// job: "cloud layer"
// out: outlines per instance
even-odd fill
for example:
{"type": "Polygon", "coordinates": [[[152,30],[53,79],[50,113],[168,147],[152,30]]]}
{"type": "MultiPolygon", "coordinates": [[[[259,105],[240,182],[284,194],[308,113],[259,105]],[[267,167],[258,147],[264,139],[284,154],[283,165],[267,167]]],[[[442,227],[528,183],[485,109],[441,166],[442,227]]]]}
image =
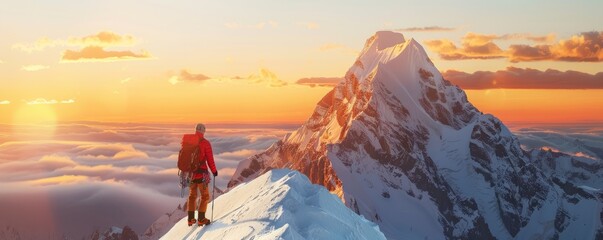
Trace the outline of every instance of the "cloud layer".
{"type": "MultiPolygon", "coordinates": [[[[139,124],[87,122],[57,123],[53,136],[38,134],[46,126],[36,125],[0,125],[0,210],[3,214],[0,226],[10,225],[24,228],[33,224],[23,216],[36,215],[40,225],[52,223],[57,225],[42,228],[32,232],[46,233],[50,231],[71,233],[77,239],[97,228],[103,229],[115,225],[120,226],[129,225],[139,232],[164,213],[172,210],[184,201],[180,196],[176,164],[178,150],[182,134],[192,132],[195,124],[139,124]],[[26,206],[40,206],[32,208],[26,206]]],[[[208,125],[207,138],[211,141],[220,174],[216,181],[216,186],[224,188],[240,161],[268,147],[290,130],[291,126],[235,125],[208,125]]]]}
{"type": "Polygon", "coordinates": [[[596,74],[591,74],[575,71],[561,71],[550,69],[543,71],[527,68],[525,69],[512,67],[508,67],[504,70],[500,70],[495,72],[487,71],[478,71],[473,73],[469,73],[453,70],[449,70],[442,73],[444,78],[450,81],[464,89],[488,89],[497,88],[520,89],[603,89],[603,71],[596,74]]]}
{"type": "Polygon", "coordinates": [[[603,160],[603,126],[600,124],[581,123],[583,124],[559,125],[527,124],[508,124],[511,131],[517,136],[521,143],[523,148],[527,150],[534,149],[543,149],[566,153],[573,156],[584,157],[599,161],[603,160]]]}
{"type": "Polygon", "coordinates": [[[442,59],[449,60],[484,59],[488,59],[505,58],[512,62],[541,61],[547,60],[552,61],[593,62],[598,62],[603,61],[603,32],[584,32],[553,44],[542,44],[544,43],[551,42],[555,39],[555,35],[537,36],[525,34],[488,35],[481,34],[469,32],[461,40],[461,46],[458,46],[451,41],[446,39],[432,40],[424,41],[429,49],[439,54],[442,59]],[[503,50],[500,46],[493,41],[517,40],[525,40],[540,43],[535,45],[519,44],[511,44],[508,48],[503,50]]]}

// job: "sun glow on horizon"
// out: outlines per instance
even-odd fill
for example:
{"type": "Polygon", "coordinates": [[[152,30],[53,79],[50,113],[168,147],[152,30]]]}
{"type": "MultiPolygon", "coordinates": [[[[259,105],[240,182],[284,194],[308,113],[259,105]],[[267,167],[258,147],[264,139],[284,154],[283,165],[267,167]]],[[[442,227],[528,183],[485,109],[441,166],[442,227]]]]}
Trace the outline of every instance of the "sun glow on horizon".
{"type": "Polygon", "coordinates": [[[486,90],[465,90],[468,96],[468,100],[482,112],[492,114],[500,119],[504,122],[532,122],[555,123],[590,122],[599,122],[603,123],[603,90],[561,90],[507,89],[490,89],[486,90]]]}

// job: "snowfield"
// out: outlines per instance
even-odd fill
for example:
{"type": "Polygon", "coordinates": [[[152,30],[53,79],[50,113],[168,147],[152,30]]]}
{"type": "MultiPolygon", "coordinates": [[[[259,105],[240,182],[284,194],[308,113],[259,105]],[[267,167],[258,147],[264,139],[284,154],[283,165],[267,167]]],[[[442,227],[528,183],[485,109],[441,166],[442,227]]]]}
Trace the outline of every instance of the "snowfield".
{"type": "MultiPolygon", "coordinates": [[[[188,227],[186,216],[177,222],[171,230],[160,239],[298,239],[363,239],[372,240],[385,239],[378,226],[353,212],[344,205],[338,197],[330,193],[323,186],[311,184],[307,177],[299,172],[286,169],[274,169],[249,182],[241,184],[215,199],[215,208],[214,221],[211,225],[202,227],[188,227]]],[[[211,217],[211,202],[206,216],[211,217]]]]}

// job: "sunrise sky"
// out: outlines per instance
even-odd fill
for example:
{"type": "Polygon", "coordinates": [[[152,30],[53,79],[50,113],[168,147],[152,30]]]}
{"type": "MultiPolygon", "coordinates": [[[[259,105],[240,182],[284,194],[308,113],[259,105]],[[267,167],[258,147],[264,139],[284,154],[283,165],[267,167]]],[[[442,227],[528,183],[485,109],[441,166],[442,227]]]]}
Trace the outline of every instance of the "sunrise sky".
{"type": "Polygon", "coordinates": [[[462,5],[452,1],[383,1],[377,2],[325,1],[157,1],[13,1],[4,3],[0,11],[0,123],[17,124],[42,121],[47,122],[91,120],[118,122],[292,123],[300,123],[307,118],[319,100],[353,63],[365,40],[379,30],[399,31],[421,43],[444,76],[466,90],[470,100],[482,111],[511,122],[603,122],[603,73],[597,74],[603,70],[603,32],[600,17],[603,1],[466,1],[462,5]],[[306,82],[321,81],[327,85],[311,87],[299,80],[305,78],[306,82]]]}
{"type": "Polygon", "coordinates": [[[179,188],[176,164],[182,134],[192,132],[195,122],[208,123],[207,137],[211,141],[220,176],[214,179],[217,187],[225,189],[239,162],[263,151],[308,119],[318,101],[344,76],[368,38],[380,30],[398,31],[420,43],[444,77],[465,90],[470,101],[481,111],[497,116],[520,138],[525,149],[544,148],[599,160],[603,138],[603,31],[601,18],[602,0],[565,1],[559,0],[509,1],[254,1],[250,0],[230,1],[65,1],[3,1],[0,10],[0,220],[0,236],[7,226],[14,226],[27,239],[46,239],[53,234],[66,234],[74,239],[88,238],[94,230],[128,225],[141,234],[154,221],[184,202],[179,188]],[[578,139],[595,150],[572,147],[578,139]]]}

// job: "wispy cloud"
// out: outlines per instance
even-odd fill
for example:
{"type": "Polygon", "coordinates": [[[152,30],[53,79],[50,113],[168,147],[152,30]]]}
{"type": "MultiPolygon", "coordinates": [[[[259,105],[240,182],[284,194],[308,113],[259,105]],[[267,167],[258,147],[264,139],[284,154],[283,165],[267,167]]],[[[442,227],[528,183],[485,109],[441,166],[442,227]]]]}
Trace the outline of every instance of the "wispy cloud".
{"type": "Polygon", "coordinates": [[[144,50],[137,52],[126,50],[107,50],[106,47],[123,47],[135,45],[137,41],[132,35],[122,35],[108,31],[100,31],[102,32],[82,37],[69,37],[65,39],[51,39],[47,37],[43,37],[32,43],[19,43],[13,44],[12,48],[27,52],[41,51],[50,47],[78,47],[81,49],[75,50],[66,50],[62,53],[61,62],[108,62],[124,60],[136,60],[151,59],[152,57],[150,53],[144,50]]]}
{"type": "Polygon", "coordinates": [[[507,50],[502,49],[493,41],[498,40],[516,40],[521,39],[540,43],[553,42],[556,36],[552,34],[544,36],[535,36],[528,34],[485,35],[484,34],[468,33],[461,40],[461,46],[459,47],[451,41],[446,39],[434,40],[430,40],[425,42],[428,48],[437,53],[442,59],[449,60],[480,59],[486,59],[505,58],[512,62],[541,61],[559,61],[582,62],[598,62],[603,61],[603,32],[584,32],[573,36],[566,40],[562,40],[554,44],[540,44],[536,45],[520,44],[511,44],[507,50]]]}
{"type": "Polygon", "coordinates": [[[312,87],[317,87],[315,86],[322,87],[332,87],[337,85],[343,78],[339,77],[311,77],[309,78],[303,78],[296,81],[296,84],[309,86],[312,87]]]}
{"type": "Polygon", "coordinates": [[[131,81],[131,78],[129,77],[126,78],[121,80],[120,82],[121,84],[125,84],[131,81]]]}
{"type": "Polygon", "coordinates": [[[214,78],[211,78],[203,74],[195,74],[191,73],[186,70],[181,70],[178,75],[174,75],[169,78],[168,81],[170,84],[175,85],[182,82],[195,82],[202,83],[208,81],[213,80],[217,82],[225,82],[229,81],[238,82],[246,82],[250,84],[264,84],[271,87],[281,87],[289,85],[286,81],[282,80],[273,72],[265,68],[261,68],[258,73],[251,74],[246,77],[234,76],[214,78]]]}
{"type": "Polygon", "coordinates": [[[36,98],[38,99],[27,101],[26,99],[26,104],[31,105],[42,105],[59,104],[57,103],[66,104],[75,103],[75,101],[74,99],[70,99],[62,100],[58,101],[54,99],[50,99],[48,100],[44,98],[36,98]]]}
{"type": "Polygon", "coordinates": [[[97,46],[89,46],[79,50],[67,50],[62,54],[61,62],[110,62],[124,60],[130,60],[151,59],[152,57],[148,52],[144,51],[139,53],[135,53],[131,51],[109,51],[97,46]]]}
{"type": "Polygon", "coordinates": [[[446,27],[434,26],[428,26],[426,27],[412,27],[395,29],[395,31],[408,32],[441,32],[454,31],[457,29],[455,28],[446,27]]]}
{"type": "Polygon", "coordinates": [[[178,73],[180,74],[172,76],[168,81],[169,82],[173,85],[177,84],[181,82],[203,82],[207,80],[212,79],[211,78],[203,74],[198,74],[190,73],[188,70],[183,69],[178,73]]]}
{"type": "Polygon", "coordinates": [[[486,89],[499,88],[522,89],[603,89],[603,72],[595,74],[591,74],[575,71],[561,71],[550,69],[543,71],[527,68],[526,69],[509,67],[504,70],[500,70],[495,72],[487,71],[479,71],[472,73],[450,70],[443,72],[443,77],[464,89],[486,89]]]}
{"type": "Polygon", "coordinates": [[[7,105],[11,103],[10,101],[6,100],[0,100],[0,105],[7,105]]]}
{"type": "Polygon", "coordinates": [[[16,43],[12,45],[12,49],[15,49],[20,50],[26,52],[41,51],[45,49],[45,48],[59,46],[65,46],[66,42],[65,40],[58,39],[54,40],[47,37],[42,37],[37,40],[33,43],[28,44],[26,43],[16,43]]]}
{"type": "Polygon", "coordinates": [[[50,66],[42,65],[26,65],[21,67],[21,70],[26,71],[32,72],[34,71],[38,71],[46,69],[50,68],[48,67],[50,66]]]}
{"type": "Polygon", "coordinates": [[[69,45],[80,46],[101,46],[105,47],[112,46],[128,46],[133,45],[137,42],[134,37],[130,35],[121,35],[108,31],[103,31],[96,34],[83,37],[80,38],[76,37],[70,37],[67,41],[69,45]]]}
{"type": "Polygon", "coordinates": [[[263,84],[267,84],[272,87],[279,87],[286,86],[287,84],[288,83],[278,78],[276,74],[267,69],[263,68],[262,68],[258,74],[253,74],[247,77],[247,80],[251,82],[252,83],[263,84]]]}

